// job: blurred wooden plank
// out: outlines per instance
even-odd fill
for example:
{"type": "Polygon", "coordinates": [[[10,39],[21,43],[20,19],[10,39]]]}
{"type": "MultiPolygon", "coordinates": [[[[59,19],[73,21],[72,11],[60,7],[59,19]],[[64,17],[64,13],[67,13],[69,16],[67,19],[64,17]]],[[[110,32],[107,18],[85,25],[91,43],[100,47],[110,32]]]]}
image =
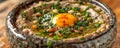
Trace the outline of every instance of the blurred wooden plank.
{"type": "Polygon", "coordinates": [[[114,0],[101,0],[99,1],[103,2],[109,6],[112,7],[115,5],[116,1],[114,0]]]}

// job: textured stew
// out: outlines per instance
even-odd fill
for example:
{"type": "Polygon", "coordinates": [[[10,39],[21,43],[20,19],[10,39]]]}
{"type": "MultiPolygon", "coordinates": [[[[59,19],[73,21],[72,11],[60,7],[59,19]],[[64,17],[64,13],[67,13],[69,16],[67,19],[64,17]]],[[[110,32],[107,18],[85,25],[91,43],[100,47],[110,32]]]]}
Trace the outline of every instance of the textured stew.
{"type": "MultiPolygon", "coordinates": [[[[49,38],[55,40],[63,39],[72,38],[80,36],[84,36],[84,35],[92,33],[97,31],[97,29],[101,27],[101,25],[105,23],[106,22],[103,16],[101,15],[104,14],[105,14],[103,10],[100,7],[90,3],[86,2],[66,2],[55,1],[51,2],[40,2],[39,4],[35,4],[36,6],[33,5],[33,6],[28,9],[25,10],[21,12],[21,13],[17,18],[17,22],[16,20],[17,27],[22,31],[20,32],[27,33],[30,35],[34,35],[36,36],[49,38]]],[[[105,30],[104,28],[103,30],[105,30]]]]}

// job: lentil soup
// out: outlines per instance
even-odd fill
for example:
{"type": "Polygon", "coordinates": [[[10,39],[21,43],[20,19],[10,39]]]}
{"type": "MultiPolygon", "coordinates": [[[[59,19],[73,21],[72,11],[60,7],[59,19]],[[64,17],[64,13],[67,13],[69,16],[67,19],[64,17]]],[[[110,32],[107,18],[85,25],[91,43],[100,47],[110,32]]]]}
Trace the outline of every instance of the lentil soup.
{"type": "MultiPolygon", "coordinates": [[[[34,3],[27,6],[22,7],[19,11],[16,18],[15,19],[15,26],[18,31],[17,33],[21,33],[24,37],[29,38],[22,41],[24,42],[18,42],[22,39],[15,37],[14,40],[18,40],[15,42],[10,44],[14,45],[13,46],[13,48],[18,47],[18,46],[13,44],[17,43],[15,44],[19,43],[19,46],[21,48],[30,48],[28,47],[37,48],[55,48],[65,48],[65,46],[69,46],[69,42],[70,43],[71,47],[70,45],[70,48],[78,48],[82,47],[82,46],[78,47],[76,47],[78,44],[75,43],[77,43],[83,42],[89,40],[87,39],[92,39],[99,35],[103,33],[109,28],[112,21],[110,16],[104,9],[97,5],[87,1],[62,1],[56,0],[58,1],[38,1],[34,3]],[[72,45],[71,44],[72,43],[74,43],[75,46],[72,45]],[[25,45],[22,45],[23,44],[25,45]]],[[[108,37],[113,34],[111,30],[111,34],[104,36],[105,36],[107,41],[107,37],[108,37]]],[[[26,2],[24,2],[23,5],[28,3],[26,2]]],[[[102,38],[101,40],[103,40],[103,38],[101,36],[100,38],[102,38]]],[[[100,42],[101,44],[105,42],[105,40],[104,42],[100,42]]],[[[86,42],[84,42],[90,45],[92,45],[86,42]]],[[[83,47],[85,48],[85,46],[84,45],[83,47]]],[[[108,39],[112,39],[110,38],[108,38],[108,39]]],[[[15,35],[18,36],[20,35],[15,35]]],[[[95,47],[98,48],[100,47],[95,47]]],[[[13,36],[12,34],[11,36],[13,36]]],[[[95,42],[94,40],[93,42],[95,42]]],[[[11,38],[12,40],[12,37],[11,38]]]]}
{"type": "MultiPolygon", "coordinates": [[[[27,10],[20,12],[22,13],[18,16],[17,21],[16,23],[18,28],[24,33],[28,32],[29,33],[33,33],[33,35],[54,39],[56,40],[57,39],[64,39],[73,38],[86,35],[86,34],[90,34],[96,32],[102,25],[103,27],[104,28],[105,26],[109,26],[109,22],[105,20],[109,20],[110,19],[105,19],[106,15],[104,11],[99,7],[93,4],[86,2],[69,2],[63,1],[65,2],[56,1],[52,1],[50,2],[41,2],[38,4],[27,9],[27,10]]],[[[105,29],[104,29],[100,29],[102,33],[105,29]]]]}

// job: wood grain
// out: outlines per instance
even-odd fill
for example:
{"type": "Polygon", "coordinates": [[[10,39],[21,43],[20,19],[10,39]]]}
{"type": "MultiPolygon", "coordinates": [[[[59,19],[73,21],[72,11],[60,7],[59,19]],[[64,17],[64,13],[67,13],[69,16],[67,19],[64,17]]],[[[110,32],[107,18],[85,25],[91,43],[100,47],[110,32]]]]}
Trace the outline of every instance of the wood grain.
{"type": "MultiPolygon", "coordinates": [[[[6,34],[5,22],[7,14],[12,10],[10,9],[13,9],[18,3],[19,5],[19,2],[23,1],[21,0],[6,0],[5,2],[1,3],[0,4],[0,48],[10,48],[10,46],[8,40],[6,39],[6,35],[5,32],[6,34]]],[[[116,14],[117,22],[117,34],[115,42],[112,48],[120,48],[120,5],[119,7],[120,3],[120,0],[99,0],[101,1],[108,5],[110,8],[111,6],[111,8],[114,12],[116,14]]]]}

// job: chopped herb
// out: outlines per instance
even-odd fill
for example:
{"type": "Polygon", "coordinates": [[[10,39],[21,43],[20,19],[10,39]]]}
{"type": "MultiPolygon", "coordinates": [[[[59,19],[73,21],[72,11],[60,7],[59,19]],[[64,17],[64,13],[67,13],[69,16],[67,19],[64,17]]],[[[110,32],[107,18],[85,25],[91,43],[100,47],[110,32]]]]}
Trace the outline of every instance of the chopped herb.
{"type": "Polygon", "coordinates": [[[84,10],[86,11],[92,7],[92,5],[90,5],[84,10]]]}
{"type": "Polygon", "coordinates": [[[64,38],[68,38],[68,36],[66,35],[64,36],[62,37],[64,38]]]}
{"type": "Polygon", "coordinates": [[[38,27],[39,29],[43,29],[44,28],[41,23],[38,23],[38,27]]]}
{"type": "Polygon", "coordinates": [[[88,29],[92,28],[92,26],[87,26],[84,28],[88,29]]]}
{"type": "Polygon", "coordinates": [[[41,34],[42,33],[36,32],[35,31],[35,35],[40,36],[41,34]]]}
{"type": "Polygon", "coordinates": [[[41,22],[43,22],[50,21],[52,18],[53,17],[47,14],[46,14],[43,16],[44,20],[43,18],[41,22]]]}
{"type": "Polygon", "coordinates": [[[82,21],[78,21],[77,24],[77,25],[81,26],[79,25],[82,25],[83,22],[82,21]]]}
{"type": "Polygon", "coordinates": [[[47,44],[48,48],[51,48],[53,43],[51,41],[47,41],[47,44]]]}
{"type": "Polygon", "coordinates": [[[101,24],[99,23],[98,23],[94,24],[95,29],[96,28],[99,28],[101,24]]]}
{"type": "Polygon", "coordinates": [[[59,6],[60,5],[60,1],[58,0],[57,1],[56,6],[59,6]]]}
{"type": "Polygon", "coordinates": [[[50,14],[52,18],[54,16],[58,13],[51,13],[52,14],[50,14]]]}
{"type": "Polygon", "coordinates": [[[60,39],[58,35],[55,35],[53,38],[53,40],[59,40],[60,39]]]}
{"type": "Polygon", "coordinates": [[[56,26],[51,22],[47,23],[49,24],[49,28],[50,26],[51,28],[56,26]]]}
{"type": "Polygon", "coordinates": [[[59,34],[60,32],[63,36],[63,38],[65,38],[69,37],[69,36],[71,33],[70,27],[66,27],[64,28],[60,30],[59,29],[59,34]]]}
{"type": "Polygon", "coordinates": [[[64,13],[66,11],[62,9],[59,10],[60,13],[64,13]]]}
{"type": "Polygon", "coordinates": [[[50,32],[48,32],[44,30],[41,34],[42,34],[43,38],[44,37],[50,32]]]}
{"type": "Polygon", "coordinates": [[[86,21],[84,21],[82,25],[83,26],[88,26],[88,22],[86,21]]]}
{"type": "Polygon", "coordinates": [[[40,12],[40,10],[38,8],[34,7],[33,6],[34,13],[40,12]]]}
{"type": "Polygon", "coordinates": [[[72,8],[71,7],[67,7],[65,8],[63,9],[67,11],[72,10],[72,8]]]}
{"type": "Polygon", "coordinates": [[[76,26],[73,28],[77,29],[81,26],[77,25],[74,25],[76,26]]]}
{"type": "Polygon", "coordinates": [[[86,11],[85,16],[88,16],[89,14],[89,12],[87,12],[86,11]]]}
{"type": "Polygon", "coordinates": [[[62,8],[58,5],[60,5],[59,1],[57,4],[53,4],[51,5],[51,9],[59,9],[62,8]]]}
{"type": "Polygon", "coordinates": [[[26,20],[32,21],[31,17],[30,16],[26,16],[26,20]]]}
{"type": "Polygon", "coordinates": [[[79,41],[82,41],[86,39],[83,37],[79,39],[81,40],[79,41]]]}
{"type": "Polygon", "coordinates": [[[31,21],[31,20],[30,16],[25,15],[28,14],[26,12],[22,12],[22,14],[21,14],[23,18],[25,18],[27,20],[31,21]]]}
{"type": "Polygon", "coordinates": [[[80,11],[80,8],[79,7],[78,7],[71,8],[75,11],[80,11]]]}
{"type": "Polygon", "coordinates": [[[22,12],[22,14],[21,14],[24,19],[26,16],[26,12],[22,12]]]}
{"type": "Polygon", "coordinates": [[[78,27],[81,26],[88,26],[89,22],[85,21],[78,21],[75,26],[76,29],[80,28],[78,27]]]}
{"type": "Polygon", "coordinates": [[[75,29],[79,29],[80,25],[81,27],[83,23],[82,21],[77,21],[76,25],[74,27],[75,29]]]}
{"type": "Polygon", "coordinates": [[[67,28],[63,28],[61,31],[63,35],[64,34],[69,35],[71,33],[70,28],[71,27],[65,27],[67,28]]]}
{"type": "Polygon", "coordinates": [[[89,12],[83,11],[82,14],[84,18],[82,18],[86,21],[89,16],[89,12]]]}
{"type": "Polygon", "coordinates": [[[59,13],[63,13],[68,12],[64,9],[66,8],[61,8],[60,10],[59,8],[59,13]]]}
{"type": "Polygon", "coordinates": [[[88,16],[89,14],[89,12],[83,11],[82,14],[84,16],[88,16]]]}
{"type": "Polygon", "coordinates": [[[45,14],[49,11],[45,10],[42,10],[41,13],[43,14],[45,14]]]}
{"type": "Polygon", "coordinates": [[[59,13],[63,13],[67,12],[73,8],[67,7],[65,8],[63,8],[59,9],[59,13]]]}

